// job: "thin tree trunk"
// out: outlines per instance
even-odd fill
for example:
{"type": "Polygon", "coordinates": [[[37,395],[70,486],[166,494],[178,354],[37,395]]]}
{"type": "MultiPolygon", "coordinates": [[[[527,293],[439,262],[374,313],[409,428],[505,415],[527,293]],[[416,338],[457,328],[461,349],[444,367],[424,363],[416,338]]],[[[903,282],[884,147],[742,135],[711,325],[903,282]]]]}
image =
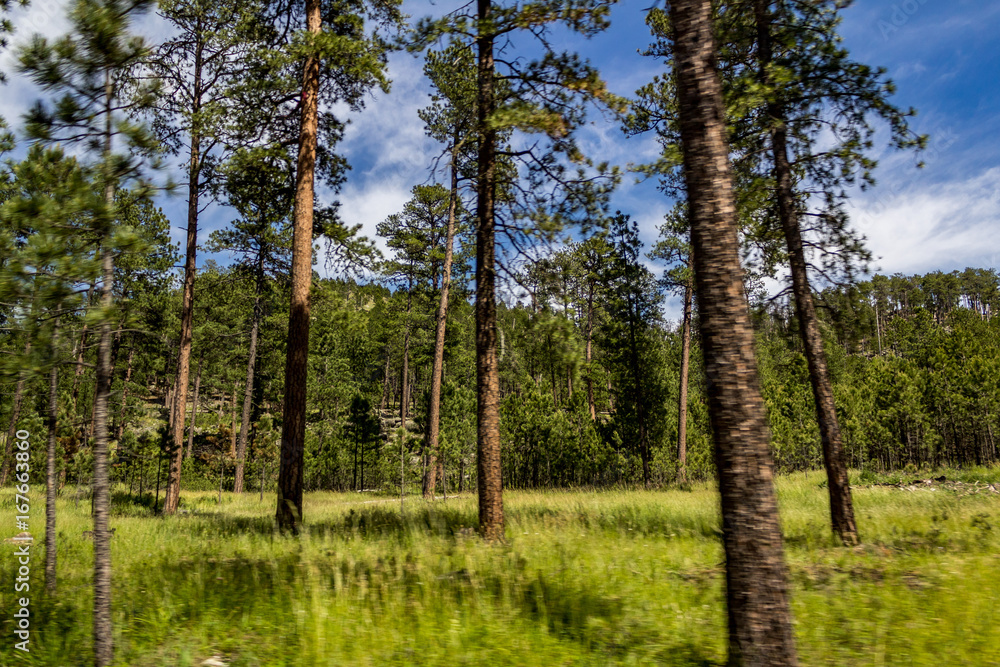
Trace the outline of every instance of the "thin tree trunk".
{"type": "Polygon", "coordinates": [[[239,382],[234,382],[234,386],[231,398],[231,416],[230,439],[230,456],[235,456],[237,439],[236,424],[236,399],[239,387],[239,382]]]}
{"type": "Polygon", "coordinates": [[[435,494],[439,459],[440,401],[443,375],[444,351],[449,295],[453,257],[453,244],[458,193],[458,140],[455,136],[452,148],[451,181],[447,225],[445,239],[445,255],[442,273],[442,280],[436,319],[435,342],[431,381],[427,435],[427,461],[423,492],[424,497],[433,499],[435,494]]]}
{"type": "Polygon", "coordinates": [[[389,387],[390,383],[389,379],[390,373],[390,369],[391,353],[387,344],[386,353],[386,357],[383,381],[383,388],[380,403],[380,413],[386,409],[386,404],[389,394],[389,387]]]}
{"type": "MultiPolygon", "coordinates": [[[[179,506],[181,474],[184,451],[184,417],[187,400],[193,328],[194,296],[194,287],[196,275],[196,265],[201,165],[201,135],[194,127],[191,132],[188,172],[188,199],[186,249],[178,364],[174,395],[175,419],[172,428],[172,444],[163,512],[168,515],[173,514],[179,506]]],[[[193,76],[193,112],[198,113],[201,105],[202,50],[200,42],[196,49],[193,76]]]]}
{"type": "MultiPolygon", "coordinates": [[[[770,101],[768,106],[774,170],[776,181],[778,211],[788,249],[796,311],[804,345],[820,430],[824,462],[827,474],[832,529],[844,545],[856,545],[859,541],[854,515],[847,469],[826,358],[808,277],[806,260],[796,207],[791,168],[788,155],[785,111],[778,102],[770,101]]],[[[772,21],[768,0],[755,0],[755,13],[758,35],[758,51],[762,78],[765,85],[771,85],[770,67],[772,63],[771,29],[772,21]]]]}
{"type": "Polygon", "coordinates": [[[496,108],[494,85],[495,68],[493,51],[492,4],[490,0],[477,0],[478,18],[483,25],[477,38],[477,106],[480,141],[478,155],[477,181],[476,320],[478,453],[477,459],[479,522],[479,532],[486,540],[503,540],[505,536],[502,494],[502,476],[499,428],[499,381],[497,349],[495,283],[495,210],[497,133],[488,122],[496,108]]]}
{"type": "MultiPolygon", "coordinates": [[[[6,484],[12,468],[13,450],[13,445],[17,428],[17,423],[20,416],[26,379],[26,373],[22,372],[16,384],[10,423],[6,435],[2,468],[0,472],[0,488],[6,484]]],[[[26,358],[30,352],[30,340],[25,345],[24,354],[26,358]]]]}
{"type": "Polygon", "coordinates": [[[128,386],[131,380],[134,358],[135,348],[133,344],[129,349],[127,360],[126,373],[124,378],[122,396],[120,405],[115,439],[120,442],[123,436],[125,425],[125,420],[126,406],[128,394],[128,386]]]}
{"type": "MultiPolygon", "coordinates": [[[[95,667],[106,667],[113,662],[113,644],[111,614],[111,569],[110,536],[108,529],[110,496],[109,490],[108,439],[108,406],[111,389],[111,323],[107,316],[113,305],[114,262],[110,242],[111,230],[106,228],[102,242],[102,263],[103,277],[101,305],[105,314],[101,323],[96,374],[97,378],[94,408],[94,477],[93,481],[94,561],[94,619],[93,623],[95,667]]],[[[110,173],[112,127],[111,104],[112,97],[110,73],[105,69],[105,117],[106,121],[104,155],[106,173],[105,198],[108,219],[104,222],[110,227],[114,201],[114,187],[110,173]]]]}
{"type": "Polygon", "coordinates": [[[241,419],[241,423],[236,452],[236,466],[234,476],[234,493],[242,493],[244,484],[244,466],[252,405],[252,396],[257,352],[258,334],[262,314],[261,299],[263,276],[263,253],[258,258],[257,272],[258,270],[249,348],[249,356],[241,419]]]}
{"type": "MultiPolygon", "coordinates": [[[[279,529],[297,533],[302,519],[303,474],[309,338],[309,296],[312,268],[312,244],[314,181],[318,121],[319,59],[310,54],[304,62],[302,111],[293,218],[294,222],[291,300],[285,378],[285,390],[276,518],[279,529]]],[[[319,0],[306,0],[307,29],[312,36],[321,33],[321,9],[319,0]]]]}
{"type": "Polygon", "coordinates": [[[405,430],[408,413],[410,397],[409,356],[410,324],[410,318],[412,295],[412,277],[409,282],[407,294],[407,304],[404,329],[404,338],[402,362],[402,374],[400,416],[401,420],[400,427],[405,430]]]}
{"type": "Polygon", "coordinates": [[[594,301],[594,285],[592,281],[588,283],[588,297],[587,302],[588,306],[586,347],[587,383],[588,405],[592,421],[596,421],[596,409],[594,396],[592,370],[592,339],[593,329],[594,301]]]}
{"type": "Polygon", "coordinates": [[[54,320],[53,335],[50,345],[52,356],[52,366],[49,372],[49,387],[47,425],[46,524],[45,549],[46,553],[45,572],[45,586],[47,594],[54,595],[57,588],[57,547],[56,524],[56,501],[58,481],[56,459],[57,451],[56,442],[58,419],[58,366],[55,359],[58,354],[59,336],[59,318],[54,320]]]}
{"type": "Polygon", "coordinates": [[[691,223],[691,232],[709,400],[721,497],[723,539],[726,557],[730,666],[779,667],[798,664],[787,591],[787,578],[769,448],[769,431],[759,384],[752,332],[742,282],[731,173],[729,169],[725,119],[721,86],[715,67],[712,4],[709,0],[672,0],[669,11],[672,26],[684,168],[691,223]]]}
{"type": "Polygon", "coordinates": [[[186,458],[190,459],[192,454],[193,444],[196,426],[199,401],[200,385],[203,360],[203,354],[199,359],[198,370],[197,368],[194,390],[192,412],[190,427],[188,433],[186,458]]]}
{"type": "MultiPolygon", "coordinates": [[[[687,482],[686,462],[687,409],[688,395],[689,366],[693,291],[690,277],[685,288],[682,330],[682,343],[678,406],[678,476],[681,482],[687,482]]],[[[693,274],[692,257],[688,262],[693,274]]]]}

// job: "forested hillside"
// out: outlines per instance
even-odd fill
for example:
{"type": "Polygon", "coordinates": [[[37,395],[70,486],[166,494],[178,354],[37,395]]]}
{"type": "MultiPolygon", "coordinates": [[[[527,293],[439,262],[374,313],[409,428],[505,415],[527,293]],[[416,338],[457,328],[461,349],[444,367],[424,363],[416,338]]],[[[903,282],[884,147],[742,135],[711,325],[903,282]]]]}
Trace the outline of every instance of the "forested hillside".
{"type": "MultiPolygon", "coordinates": [[[[666,288],[646,269],[637,240],[625,231],[621,239],[572,244],[515,274],[517,289],[498,305],[503,481],[508,489],[643,484],[643,455],[636,436],[637,395],[643,403],[649,431],[650,482],[663,485],[677,481],[678,409],[681,345],[680,324],[662,316],[666,288]]],[[[1000,408],[1000,324],[991,316],[1000,301],[1000,281],[995,271],[970,269],[963,272],[884,276],[821,292],[818,302],[849,465],[860,470],[885,471],[911,466],[983,464],[996,461],[1000,408]]],[[[402,448],[407,492],[418,493],[426,467],[424,448],[441,259],[441,247],[427,244],[424,256],[393,265],[403,280],[316,279],[313,300],[305,484],[311,490],[395,489],[399,488],[401,447],[397,430],[405,408],[407,436],[402,448]]],[[[258,276],[254,258],[224,267],[209,261],[198,277],[191,398],[185,416],[187,483],[233,490],[238,439],[246,428],[245,489],[274,489],[276,469],[288,300],[287,269],[276,255],[258,276]],[[252,336],[255,360],[249,403],[244,402],[252,336]]],[[[177,344],[180,285],[165,270],[177,256],[163,236],[167,223],[156,209],[121,198],[150,244],[119,262],[117,282],[122,324],[112,349],[115,401],[111,404],[115,480],[150,492],[162,480],[168,402],[177,344]]],[[[790,303],[780,298],[753,305],[758,355],[776,465],[786,472],[821,467],[822,459],[806,365],[790,303]]],[[[447,494],[475,488],[475,355],[467,257],[458,253],[449,304],[441,408],[441,468],[447,494]]],[[[63,482],[89,484],[88,438],[91,434],[93,340],[82,317],[66,323],[67,352],[80,372],[62,373],[59,442],[63,482]]],[[[687,470],[693,479],[711,478],[713,467],[700,347],[694,342],[687,397],[687,470]]],[[[2,421],[42,425],[46,396],[29,382],[21,385],[21,402],[6,401],[2,421]]],[[[23,337],[14,335],[2,341],[9,356],[23,353],[23,337]]]]}

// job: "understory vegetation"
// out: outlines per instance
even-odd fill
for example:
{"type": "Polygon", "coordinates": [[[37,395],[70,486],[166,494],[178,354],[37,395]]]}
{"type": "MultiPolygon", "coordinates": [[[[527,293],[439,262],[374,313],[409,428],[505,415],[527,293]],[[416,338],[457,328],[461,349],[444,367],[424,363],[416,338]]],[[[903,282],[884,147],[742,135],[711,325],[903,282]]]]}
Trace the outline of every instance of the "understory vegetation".
{"type": "MultiPolygon", "coordinates": [[[[408,496],[402,516],[398,499],[370,494],[317,492],[306,495],[308,519],[300,539],[274,533],[272,503],[248,494],[185,492],[180,515],[158,519],[119,486],[113,494],[114,621],[117,665],[192,667],[215,655],[232,667],[295,665],[525,665],[724,665],[725,649],[724,575],[715,485],[696,483],[689,489],[506,493],[507,543],[493,546],[476,538],[476,499],[468,494],[431,503],[408,496]]],[[[801,473],[777,478],[800,656],[804,665],[991,665],[1000,639],[1000,560],[1000,497],[985,485],[1000,486],[1000,470],[994,467],[889,476],[851,474],[856,508],[866,544],[849,550],[835,545],[829,534],[823,474],[801,473]],[[950,481],[911,485],[912,480],[933,477],[950,481]]],[[[65,667],[90,664],[90,626],[92,547],[80,534],[91,526],[88,497],[77,504],[67,488],[59,499],[60,582],[58,596],[45,597],[40,567],[31,578],[34,641],[29,664],[65,667]]],[[[0,521],[11,521],[14,493],[2,491],[0,521]]],[[[2,560],[0,579],[13,580],[13,559],[2,560]]],[[[25,664],[5,650],[0,665],[25,664]]],[[[4,613],[0,633],[12,634],[11,619],[4,613]]]]}

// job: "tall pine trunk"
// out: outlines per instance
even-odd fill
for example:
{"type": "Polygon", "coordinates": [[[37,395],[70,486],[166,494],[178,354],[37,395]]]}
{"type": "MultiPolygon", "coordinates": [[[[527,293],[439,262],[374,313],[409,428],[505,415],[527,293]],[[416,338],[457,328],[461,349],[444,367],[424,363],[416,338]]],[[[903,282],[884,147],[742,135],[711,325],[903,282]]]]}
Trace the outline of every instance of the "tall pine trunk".
{"type": "MultiPolygon", "coordinates": [[[[832,529],[844,545],[856,545],[859,541],[854,515],[846,462],[822,338],[808,277],[807,266],[795,198],[791,165],[789,161],[785,112],[781,104],[772,100],[767,104],[778,212],[788,251],[796,312],[804,346],[820,431],[824,462],[827,474],[832,529]]],[[[773,60],[771,37],[772,17],[768,0],[755,0],[755,10],[758,38],[758,53],[761,76],[765,85],[772,85],[770,69],[773,60]]]]}
{"type": "MultiPolygon", "coordinates": [[[[172,426],[172,448],[169,459],[168,476],[163,511],[165,515],[173,514],[179,506],[181,474],[184,451],[184,415],[186,410],[193,328],[194,288],[196,272],[197,240],[201,169],[202,165],[200,129],[192,125],[188,170],[188,199],[186,249],[178,362],[174,396],[174,418],[172,426]]],[[[201,105],[202,69],[201,48],[196,53],[193,75],[193,114],[197,114],[201,105]]]]}
{"type": "MultiPolygon", "coordinates": [[[[312,251],[314,176],[317,145],[318,111],[318,96],[320,80],[319,59],[311,53],[304,64],[301,124],[297,165],[293,220],[293,244],[291,304],[285,377],[285,387],[276,519],[280,529],[297,533],[302,519],[303,473],[309,338],[309,294],[312,270],[312,251]]],[[[306,0],[307,29],[311,35],[318,35],[321,31],[321,9],[319,0],[306,0]]]]}
{"type": "Polygon", "coordinates": [[[458,143],[456,135],[452,148],[451,178],[448,215],[445,239],[445,255],[442,273],[442,280],[436,319],[435,342],[431,381],[427,433],[427,462],[423,488],[424,498],[434,499],[439,465],[440,402],[443,372],[446,327],[453,255],[453,244],[458,193],[458,143]]]}
{"type": "MultiPolygon", "coordinates": [[[[26,373],[22,371],[16,384],[10,423],[6,435],[2,468],[0,472],[0,487],[5,485],[12,469],[13,451],[13,446],[17,429],[17,423],[20,416],[26,379],[26,373]]],[[[25,345],[24,354],[26,358],[30,352],[31,346],[29,340],[25,345]]]]}
{"type": "Polygon", "coordinates": [[[773,466],[769,450],[769,431],[758,379],[753,336],[743,289],[721,85],[716,71],[711,0],[675,0],[670,3],[684,168],[691,223],[691,232],[712,427],[721,496],[723,538],[726,557],[730,666],[775,667],[797,665],[777,504],[773,483],[773,466]]]}
{"type": "Polygon", "coordinates": [[[244,471],[250,420],[252,407],[252,399],[259,329],[262,313],[261,297],[263,284],[263,253],[258,257],[256,286],[249,349],[249,355],[240,428],[237,445],[236,458],[236,466],[234,476],[234,493],[242,493],[244,489],[244,471]]]}
{"type": "MultiPolygon", "coordinates": [[[[682,327],[682,343],[678,406],[678,478],[683,482],[687,481],[686,461],[687,445],[686,441],[687,429],[687,413],[691,328],[693,291],[690,276],[685,286],[684,305],[682,327]]],[[[692,262],[689,258],[689,269],[692,262]]]]}
{"type": "Polygon", "coordinates": [[[101,297],[103,317],[100,327],[93,420],[94,430],[93,518],[94,554],[94,618],[93,623],[95,667],[105,667],[113,663],[113,644],[111,614],[111,569],[110,536],[108,529],[110,502],[108,450],[108,407],[111,390],[111,350],[112,336],[109,315],[113,305],[114,262],[110,242],[115,190],[111,171],[112,127],[112,92],[110,72],[105,69],[105,114],[106,124],[104,141],[105,203],[107,210],[101,250],[103,275],[101,297]]]}
{"type": "Polygon", "coordinates": [[[497,132],[489,124],[496,107],[494,87],[494,35],[491,31],[492,5],[491,0],[477,0],[478,16],[483,26],[477,38],[477,82],[479,142],[477,174],[477,237],[476,260],[476,342],[478,448],[477,455],[479,530],[484,539],[501,541],[504,537],[501,456],[499,429],[499,379],[497,353],[495,282],[495,212],[497,132]]]}

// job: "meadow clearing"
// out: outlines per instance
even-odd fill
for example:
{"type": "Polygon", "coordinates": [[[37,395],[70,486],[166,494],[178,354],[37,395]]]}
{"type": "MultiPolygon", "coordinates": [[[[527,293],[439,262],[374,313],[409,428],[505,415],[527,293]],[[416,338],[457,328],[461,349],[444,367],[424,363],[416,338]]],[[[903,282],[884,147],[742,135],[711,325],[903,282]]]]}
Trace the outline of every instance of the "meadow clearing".
{"type": "MultiPolygon", "coordinates": [[[[273,495],[233,494],[185,491],[182,508],[190,512],[162,519],[118,489],[112,507],[115,665],[194,667],[212,658],[231,667],[339,665],[722,665],[725,657],[724,577],[715,485],[701,484],[688,489],[588,491],[506,492],[507,542],[489,546],[475,535],[476,500],[470,495],[429,503],[411,496],[401,517],[399,499],[354,493],[311,493],[306,496],[306,530],[299,538],[283,537],[273,531],[273,495]]],[[[799,651],[803,665],[1000,665],[1000,495],[983,488],[983,483],[1000,484],[1000,468],[941,471],[951,482],[897,487],[852,480],[863,547],[836,547],[827,528],[828,501],[821,471],[783,476],[777,480],[799,651]]],[[[59,588],[51,599],[43,593],[44,556],[40,529],[32,556],[30,657],[14,650],[11,596],[16,567],[11,544],[4,544],[0,665],[91,665],[92,543],[81,535],[91,527],[87,499],[76,505],[71,485],[58,500],[59,588]]],[[[13,493],[0,491],[0,525],[13,526],[13,493]]],[[[38,503],[32,526],[43,527],[43,505],[38,503]]],[[[877,482],[910,480],[912,474],[877,482]]]]}

